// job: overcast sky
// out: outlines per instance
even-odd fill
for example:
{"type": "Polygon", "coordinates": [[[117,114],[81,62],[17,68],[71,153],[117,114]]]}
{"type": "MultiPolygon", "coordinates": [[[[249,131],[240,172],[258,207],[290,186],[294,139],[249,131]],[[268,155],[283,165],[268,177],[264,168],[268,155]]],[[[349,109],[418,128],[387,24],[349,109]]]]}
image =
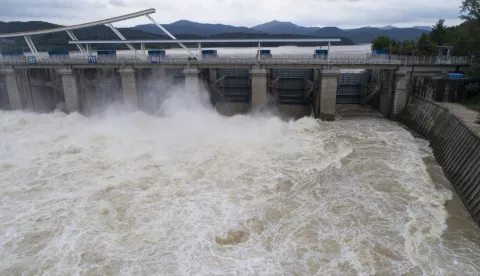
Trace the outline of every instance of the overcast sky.
{"type": "MultiPolygon", "coordinates": [[[[218,23],[249,27],[273,20],[288,21],[305,26],[337,26],[343,28],[366,26],[379,26],[392,25],[400,27],[418,25],[432,25],[440,18],[446,19],[447,25],[454,25],[461,22],[458,18],[461,0],[69,0],[0,0],[0,21],[26,21],[37,20],[46,21],[63,25],[69,25],[116,16],[150,8],[155,8],[158,12],[152,16],[160,23],[169,23],[183,19],[205,23],[218,23]]],[[[149,23],[145,17],[122,22],[114,24],[119,27],[123,27],[149,23]]]]}

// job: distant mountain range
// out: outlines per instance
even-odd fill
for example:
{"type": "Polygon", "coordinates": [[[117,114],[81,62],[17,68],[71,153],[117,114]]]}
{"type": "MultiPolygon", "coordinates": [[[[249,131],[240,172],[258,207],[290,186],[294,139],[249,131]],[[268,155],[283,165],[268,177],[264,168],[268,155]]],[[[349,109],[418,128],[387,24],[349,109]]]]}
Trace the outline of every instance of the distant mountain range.
{"type": "MultiPolygon", "coordinates": [[[[235,27],[226,25],[214,24],[201,24],[184,21],[179,24],[174,28],[166,24],[166,28],[175,34],[178,39],[222,39],[275,38],[287,38],[291,39],[308,38],[315,38],[314,36],[293,34],[268,34],[244,27],[235,27]]],[[[65,32],[61,32],[54,34],[32,35],[32,39],[39,51],[72,50],[76,50],[75,45],[67,44],[70,39],[65,32]]],[[[60,25],[40,21],[20,22],[4,22],[0,21],[0,34],[39,30],[60,27],[60,25]]],[[[111,29],[103,25],[83,29],[73,30],[79,40],[120,40],[111,29]]],[[[137,40],[144,39],[171,39],[162,32],[157,32],[158,26],[146,26],[145,28],[151,32],[144,31],[134,28],[117,28],[127,39],[137,40]]],[[[18,37],[7,39],[0,39],[0,51],[27,51],[28,47],[23,37],[18,37]]],[[[203,47],[241,46],[256,47],[256,43],[245,44],[231,43],[227,44],[211,43],[203,43],[203,47]]],[[[100,44],[91,46],[97,50],[104,49],[127,49],[125,45],[100,44]]],[[[148,49],[167,49],[178,46],[174,44],[147,44],[148,49]]],[[[340,38],[341,42],[332,43],[334,45],[351,45],[355,43],[348,39],[341,37],[333,37],[340,38]]],[[[276,46],[285,45],[285,43],[265,43],[264,46],[276,46]]],[[[302,43],[301,46],[318,46],[318,43],[302,43]]]]}
{"type": "MultiPolygon", "coordinates": [[[[385,35],[397,40],[409,40],[417,38],[423,33],[427,33],[431,31],[431,27],[425,26],[418,26],[406,28],[399,28],[391,26],[379,27],[365,27],[353,29],[342,29],[335,27],[308,27],[300,26],[290,22],[273,21],[258,25],[250,28],[219,24],[211,24],[199,23],[185,20],[181,20],[168,24],[161,24],[173,34],[187,34],[203,36],[208,36],[226,33],[268,34],[273,35],[286,34],[312,36],[315,37],[343,37],[351,40],[356,43],[370,43],[376,37],[380,35],[385,35]]],[[[159,28],[152,24],[138,25],[132,28],[146,32],[158,34],[163,34],[159,28]]]]}
{"type": "MultiPolygon", "coordinates": [[[[207,36],[225,33],[259,33],[257,30],[245,27],[237,27],[228,25],[218,24],[210,24],[193,22],[185,20],[181,20],[170,24],[162,24],[170,33],[175,34],[187,34],[203,36],[207,36]]],[[[138,25],[132,28],[146,32],[160,34],[164,35],[163,31],[160,30],[156,25],[152,24],[147,24],[143,25],[138,25]]]]}
{"type": "Polygon", "coordinates": [[[424,30],[430,32],[432,31],[432,27],[430,26],[414,26],[411,28],[414,28],[424,30]]]}
{"type": "MultiPolygon", "coordinates": [[[[166,29],[181,39],[199,39],[230,38],[234,39],[263,38],[341,38],[341,42],[333,44],[349,45],[357,43],[369,43],[379,35],[386,35],[396,40],[413,39],[428,31],[428,27],[396,28],[389,25],[381,28],[371,27],[366,27],[354,29],[342,29],[335,27],[307,27],[299,26],[289,22],[272,21],[249,28],[218,24],[206,24],[182,20],[169,24],[162,24],[166,29]]],[[[39,51],[75,49],[74,45],[68,45],[69,36],[62,32],[57,34],[49,34],[34,36],[32,38],[39,51]]],[[[158,27],[152,24],[140,25],[130,28],[119,28],[120,32],[128,39],[169,39],[158,27]]],[[[41,21],[19,22],[0,22],[0,33],[7,33],[38,30],[59,27],[59,25],[41,21]]],[[[114,40],[119,38],[107,27],[102,25],[73,31],[80,40],[114,40]]],[[[23,37],[0,40],[0,51],[20,50],[28,49],[23,37]]],[[[126,45],[96,45],[94,49],[106,49],[110,48],[123,49],[126,45]]],[[[147,45],[151,48],[161,48],[166,49],[177,46],[170,44],[166,45],[147,45]]],[[[223,45],[207,43],[205,47],[227,46],[223,45]]],[[[277,46],[285,44],[271,43],[266,43],[265,46],[277,46]]],[[[228,46],[256,46],[243,44],[238,45],[230,44],[228,46]]],[[[300,45],[307,46],[316,46],[314,43],[300,45]]]]}

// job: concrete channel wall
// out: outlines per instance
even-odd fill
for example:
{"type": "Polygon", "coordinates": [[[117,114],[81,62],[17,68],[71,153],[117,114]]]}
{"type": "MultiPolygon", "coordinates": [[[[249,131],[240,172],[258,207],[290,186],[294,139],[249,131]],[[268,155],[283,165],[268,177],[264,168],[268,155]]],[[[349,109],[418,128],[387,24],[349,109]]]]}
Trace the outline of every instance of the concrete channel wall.
{"type": "Polygon", "coordinates": [[[436,159],[443,168],[445,173],[460,196],[475,221],[480,224],[480,138],[458,118],[447,109],[434,102],[415,96],[414,95],[401,116],[401,121],[409,127],[419,133],[429,141],[436,159]]]}

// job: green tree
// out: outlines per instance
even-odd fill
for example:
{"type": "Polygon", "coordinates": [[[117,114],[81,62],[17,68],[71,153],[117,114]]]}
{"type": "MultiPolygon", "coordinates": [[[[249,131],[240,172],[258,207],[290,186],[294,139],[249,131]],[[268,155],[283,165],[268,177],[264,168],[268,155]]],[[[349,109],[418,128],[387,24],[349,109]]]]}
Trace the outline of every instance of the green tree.
{"type": "Polygon", "coordinates": [[[470,20],[464,22],[457,26],[451,27],[446,28],[446,32],[445,45],[454,46],[453,53],[455,55],[461,55],[465,56],[476,55],[480,55],[480,21],[474,20],[470,20]]]}
{"type": "Polygon", "coordinates": [[[480,81],[480,62],[476,62],[478,63],[475,63],[471,66],[465,70],[465,74],[471,78],[475,80],[476,80],[480,81]]]}
{"type": "Polygon", "coordinates": [[[391,54],[398,55],[413,55],[415,52],[415,44],[413,41],[409,40],[399,41],[395,41],[393,40],[391,44],[391,54]]]}
{"type": "Polygon", "coordinates": [[[402,49],[402,54],[405,55],[414,55],[416,51],[416,46],[414,42],[415,41],[407,40],[403,42],[402,49]]]}
{"type": "Polygon", "coordinates": [[[439,20],[432,28],[432,30],[430,34],[431,40],[438,45],[444,45],[446,38],[447,35],[446,26],[444,25],[445,21],[444,19],[439,19],[439,20]]]}
{"type": "Polygon", "coordinates": [[[461,7],[460,5],[461,10],[461,14],[460,18],[467,20],[476,20],[480,21],[480,0],[463,0],[461,7]]]}
{"type": "Polygon", "coordinates": [[[391,39],[387,36],[377,36],[372,42],[372,50],[384,50],[388,51],[391,43],[392,42],[391,39]]]}
{"type": "Polygon", "coordinates": [[[432,42],[427,35],[423,33],[419,39],[418,42],[417,47],[419,56],[420,55],[430,55],[435,51],[435,47],[432,42]]]}

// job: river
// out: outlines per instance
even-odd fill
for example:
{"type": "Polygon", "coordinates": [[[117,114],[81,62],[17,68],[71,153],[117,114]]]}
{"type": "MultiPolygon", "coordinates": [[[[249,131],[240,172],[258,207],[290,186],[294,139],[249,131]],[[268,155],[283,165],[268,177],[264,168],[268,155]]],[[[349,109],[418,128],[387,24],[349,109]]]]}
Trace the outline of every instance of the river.
{"type": "MultiPolygon", "coordinates": [[[[365,57],[371,53],[371,44],[362,44],[358,45],[352,45],[330,46],[330,56],[351,57],[365,57]]],[[[316,49],[328,49],[328,46],[309,47],[289,46],[280,46],[278,47],[262,47],[262,49],[270,49],[272,55],[276,56],[289,55],[313,56],[316,49]]],[[[256,55],[258,48],[256,47],[218,47],[214,48],[203,48],[204,50],[209,49],[213,49],[217,50],[218,56],[229,56],[252,57],[256,55]]],[[[166,56],[189,56],[188,52],[181,48],[166,49],[166,56]]],[[[133,51],[127,50],[119,50],[115,53],[120,57],[134,57],[135,55],[133,51]]],[[[84,56],[79,52],[71,51],[69,56],[80,58],[84,56]]],[[[201,55],[197,48],[189,48],[192,53],[196,55],[201,55]]],[[[39,52],[40,56],[45,58],[48,57],[48,52],[39,52]]],[[[25,55],[31,55],[31,53],[25,53],[25,55]]],[[[187,44],[186,46],[191,47],[192,45],[187,44]]]]}
{"type": "Polygon", "coordinates": [[[163,117],[153,117],[140,112],[124,112],[115,107],[88,118],[76,113],[68,115],[60,112],[45,114],[0,111],[0,275],[479,275],[480,233],[443,177],[426,143],[398,124],[375,115],[346,117],[334,122],[321,122],[309,117],[289,122],[267,114],[227,117],[220,116],[209,106],[206,92],[177,88],[168,94],[162,108],[163,117]]]}
{"type": "MultiPolygon", "coordinates": [[[[371,53],[371,44],[362,44],[360,45],[353,45],[331,46],[329,54],[334,56],[337,55],[345,57],[346,56],[358,56],[365,57],[366,55],[371,53]]],[[[289,55],[303,55],[308,56],[313,55],[316,49],[328,49],[328,46],[309,47],[289,46],[280,46],[278,47],[262,47],[262,49],[270,49],[272,55],[276,56],[289,55]]],[[[216,49],[219,56],[226,55],[251,56],[255,56],[258,50],[256,47],[219,47],[215,48],[204,48],[207,49],[216,49]]],[[[175,56],[178,55],[189,55],[184,49],[178,48],[166,50],[166,54],[175,56]]],[[[192,50],[195,54],[199,54],[198,49],[193,48],[192,50]]],[[[129,51],[122,51],[122,53],[132,53],[129,51]]]]}

